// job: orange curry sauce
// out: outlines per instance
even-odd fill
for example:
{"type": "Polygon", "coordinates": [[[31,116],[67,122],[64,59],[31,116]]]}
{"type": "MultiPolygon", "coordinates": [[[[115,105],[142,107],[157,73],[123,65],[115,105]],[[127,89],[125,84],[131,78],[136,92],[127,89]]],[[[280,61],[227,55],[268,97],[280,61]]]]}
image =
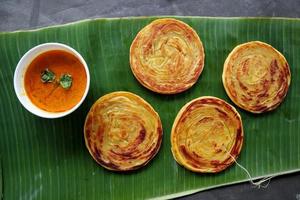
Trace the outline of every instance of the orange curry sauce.
{"type": "Polygon", "coordinates": [[[41,109],[50,112],[62,112],[70,109],[76,105],[80,100],[84,94],[87,82],[87,76],[83,64],[73,55],[67,52],[60,50],[54,50],[43,53],[35,58],[30,64],[27,69],[24,80],[25,90],[27,95],[34,104],[41,109]],[[72,85],[69,89],[65,89],[60,86],[59,83],[43,83],[41,80],[41,73],[47,68],[54,73],[56,77],[55,80],[59,81],[60,77],[64,74],[70,74],[73,80],[72,85]]]}

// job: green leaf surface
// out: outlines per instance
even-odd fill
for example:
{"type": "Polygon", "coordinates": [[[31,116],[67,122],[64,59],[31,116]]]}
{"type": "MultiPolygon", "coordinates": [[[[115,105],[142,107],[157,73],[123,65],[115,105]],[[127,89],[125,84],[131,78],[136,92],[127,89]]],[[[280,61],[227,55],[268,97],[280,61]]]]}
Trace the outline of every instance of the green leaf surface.
{"type": "Polygon", "coordinates": [[[168,198],[183,195],[223,185],[246,181],[249,179],[244,171],[235,165],[218,174],[197,174],[186,170],[175,162],[170,151],[170,132],[173,121],[180,108],[187,102],[199,96],[210,95],[221,98],[232,104],[224,90],[221,79],[223,64],[229,52],[238,44],[254,40],[259,40],[270,44],[284,54],[291,67],[292,81],[288,94],[282,105],[274,111],[266,114],[256,115],[238,109],[243,119],[245,134],[244,145],[238,162],[248,169],[253,177],[260,177],[294,172],[300,170],[300,134],[299,130],[300,110],[300,78],[299,74],[300,64],[300,19],[244,18],[222,18],[178,17],[195,29],[200,36],[205,48],[205,65],[204,70],[195,86],[183,93],[176,95],[160,95],[147,90],[136,81],[129,67],[129,46],[139,30],[156,17],[107,19],[86,20],[81,22],[31,31],[24,31],[9,33],[0,33],[0,83],[1,87],[0,98],[0,150],[2,157],[4,199],[120,199],[168,198]],[[104,94],[119,90],[130,91],[139,95],[149,102],[159,112],[163,125],[164,133],[162,146],[158,154],[146,167],[131,173],[116,173],[108,171],[96,164],[89,154],[84,144],[83,133],[84,120],[91,105],[104,94]],[[76,49],[84,58],[88,64],[91,76],[90,91],[85,101],[77,111],[66,117],[52,120],[36,117],[23,108],[15,95],[13,87],[13,74],[18,61],[24,53],[34,46],[46,42],[58,42],[67,44],[76,49]]]}
{"type": "Polygon", "coordinates": [[[0,199],[2,200],[3,198],[3,181],[4,183],[3,178],[2,161],[2,158],[0,154],[0,199]]]}

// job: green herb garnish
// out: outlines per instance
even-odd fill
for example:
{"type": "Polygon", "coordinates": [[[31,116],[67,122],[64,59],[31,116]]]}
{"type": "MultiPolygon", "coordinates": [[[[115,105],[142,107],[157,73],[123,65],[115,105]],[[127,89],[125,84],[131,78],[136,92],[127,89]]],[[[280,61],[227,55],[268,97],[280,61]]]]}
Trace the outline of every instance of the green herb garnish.
{"type": "Polygon", "coordinates": [[[41,81],[44,83],[53,82],[55,79],[55,74],[47,68],[41,73],[41,81]]]}
{"type": "Polygon", "coordinates": [[[52,82],[56,84],[59,84],[62,88],[67,89],[69,89],[72,85],[72,80],[73,80],[71,75],[69,74],[64,74],[60,77],[59,81],[54,79],[57,77],[55,76],[54,72],[50,71],[47,67],[41,74],[41,81],[44,83],[48,83],[52,82]]]}
{"type": "Polygon", "coordinates": [[[62,87],[62,88],[67,89],[69,89],[72,85],[72,76],[69,74],[64,74],[60,77],[60,81],[59,82],[62,87]]]}

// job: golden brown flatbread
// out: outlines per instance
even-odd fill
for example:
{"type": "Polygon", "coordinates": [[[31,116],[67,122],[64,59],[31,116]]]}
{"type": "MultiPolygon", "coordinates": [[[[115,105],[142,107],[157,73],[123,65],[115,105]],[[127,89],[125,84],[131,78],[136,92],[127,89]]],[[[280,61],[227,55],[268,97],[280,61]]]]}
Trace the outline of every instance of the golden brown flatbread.
{"type": "Polygon", "coordinates": [[[254,113],[261,113],[275,109],[283,100],[287,94],[291,79],[291,75],[288,63],[283,55],[271,46],[265,43],[257,41],[253,41],[239,45],[233,49],[233,50],[228,56],[225,62],[222,76],[223,84],[227,94],[234,103],[241,108],[254,113]]]}
{"type": "Polygon", "coordinates": [[[204,51],[202,43],[196,32],[188,25],[178,20],[168,18],[166,19],[159,19],[152,22],[141,30],[134,39],[130,48],[130,64],[132,72],[138,81],[145,87],[155,92],[165,94],[175,94],[186,90],[191,87],[196,82],[202,71],[204,66],[204,51]]]}
{"type": "Polygon", "coordinates": [[[173,124],[171,135],[172,152],[175,159],[178,163],[191,171],[205,173],[214,173],[222,171],[232,164],[240,153],[243,141],[243,127],[241,117],[234,107],[219,98],[207,96],[195,99],[185,105],[179,112],[173,124]]]}
{"type": "Polygon", "coordinates": [[[93,158],[101,165],[107,169],[115,171],[125,171],[137,169],[147,164],[157,153],[160,147],[162,139],[162,126],[159,116],[151,106],[151,105],[140,97],[132,93],[126,92],[114,92],[103,96],[96,101],[90,110],[86,118],[84,129],[85,142],[88,149],[93,158]]]}

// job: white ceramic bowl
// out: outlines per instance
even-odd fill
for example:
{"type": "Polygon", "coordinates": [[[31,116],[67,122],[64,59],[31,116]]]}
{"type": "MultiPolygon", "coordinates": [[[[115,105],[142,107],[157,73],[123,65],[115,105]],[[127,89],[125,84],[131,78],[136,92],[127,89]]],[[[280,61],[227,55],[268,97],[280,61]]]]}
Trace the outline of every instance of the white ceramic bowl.
{"type": "Polygon", "coordinates": [[[14,86],[15,92],[19,100],[24,107],[30,112],[40,117],[47,118],[57,118],[65,116],[71,113],[77,109],[82,103],[86,97],[89,89],[90,83],[90,76],[88,67],[85,61],[81,55],[77,51],[70,47],[64,44],[58,43],[46,43],[36,46],[25,53],[18,63],[14,75],[14,86]],[[39,108],[33,104],[26,94],[24,86],[24,76],[27,68],[34,59],[39,55],[43,53],[52,50],[62,50],[72,54],[78,58],[83,65],[87,76],[87,82],[84,94],[79,102],[72,108],[66,111],[62,112],[48,112],[39,108]]]}

